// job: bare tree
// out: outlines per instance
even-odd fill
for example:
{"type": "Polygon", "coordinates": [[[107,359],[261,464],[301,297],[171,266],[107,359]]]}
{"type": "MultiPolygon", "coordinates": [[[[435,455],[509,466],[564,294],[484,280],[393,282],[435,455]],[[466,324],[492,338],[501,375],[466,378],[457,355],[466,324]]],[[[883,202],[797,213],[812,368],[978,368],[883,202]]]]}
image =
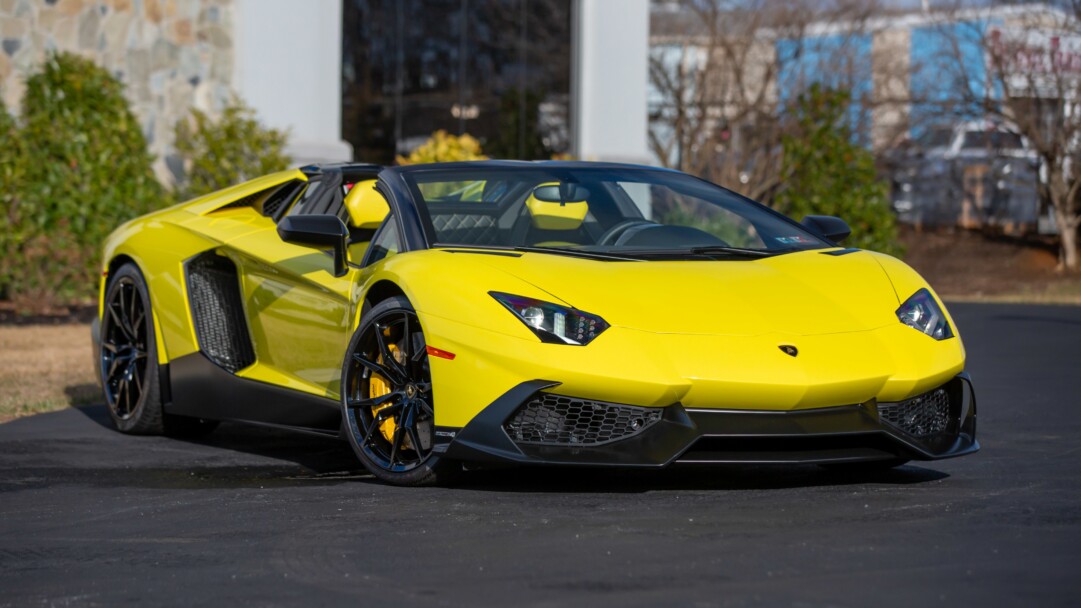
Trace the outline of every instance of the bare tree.
{"type": "Polygon", "coordinates": [[[1059,234],[1059,269],[1076,271],[1081,265],[1078,254],[1078,228],[1081,223],[1081,49],[1081,0],[1070,0],[1056,5],[1031,5],[1000,8],[994,13],[973,10],[942,13],[943,22],[967,26],[961,29],[954,25],[939,69],[957,95],[943,102],[954,113],[971,116],[973,112],[982,113],[984,118],[1011,123],[1026,139],[1040,160],[1039,189],[1041,196],[1050,206],[1059,234]],[[973,61],[973,48],[981,57],[973,61]]]}
{"type": "MultiPolygon", "coordinates": [[[[784,183],[781,140],[787,126],[785,108],[807,87],[826,78],[833,87],[859,90],[861,75],[870,74],[870,56],[858,49],[857,38],[866,35],[866,20],[875,12],[875,4],[866,1],[804,2],[783,3],[764,0],[685,0],[668,4],[670,10],[654,15],[649,68],[652,88],[649,141],[652,150],[664,165],[702,176],[732,188],[752,198],[769,202],[784,183]]],[[[859,108],[858,120],[866,120],[870,94],[859,108]]]]}

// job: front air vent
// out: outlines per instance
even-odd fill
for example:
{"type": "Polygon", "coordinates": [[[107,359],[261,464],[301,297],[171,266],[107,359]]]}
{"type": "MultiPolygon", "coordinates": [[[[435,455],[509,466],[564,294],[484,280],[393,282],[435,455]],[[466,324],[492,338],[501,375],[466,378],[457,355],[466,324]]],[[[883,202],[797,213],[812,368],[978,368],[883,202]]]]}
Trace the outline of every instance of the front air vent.
{"type": "Polygon", "coordinates": [[[191,259],[186,263],[188,291],[193,322],[200,350],[212,361],[224,369],[233,373],[254,363],[255,356],[243,309],[240,287],[236,266],[230,259],[208,251],[191,259]]]}
{"type": "Polygon", "coordinates": [[[636,435],[661,420],[662,409],[648,408],[586,400],[547,393],[538,393],[519,408],[504,425],[504,429],[512,440],[519,444],[574,446],[584,446],[604,444],[636,435]]]}
{"type": "Polygon", "coordinates": [[[879,417],[883,421],[916,438],[926,438],[941,434],[948,429],[951,418],[950,397],[945,387],[938,389],[901,402],[878,404],[879,417]]]}

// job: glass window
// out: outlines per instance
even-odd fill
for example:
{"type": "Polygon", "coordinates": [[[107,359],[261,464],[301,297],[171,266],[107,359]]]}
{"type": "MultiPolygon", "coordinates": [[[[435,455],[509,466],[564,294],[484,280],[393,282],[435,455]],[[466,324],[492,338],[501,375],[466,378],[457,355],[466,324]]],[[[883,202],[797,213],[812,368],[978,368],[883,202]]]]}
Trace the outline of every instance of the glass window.
{"type": "Polygon", "coordinates": [[[400,249],[398,227],[393,215],[387,217],[382,227],[377,233],[374,240],[371,245],[371,251],[367,262],[368,266],[396,254],[400,249]]]}
{"type": "Polygon", "coordinates": [[[320,180],[316,179],[311,179],[308,183],[307,187],[293,206],[288,210],[287,215],[298,215],[312,213],[313,204],[320,198],[317,194],[320,189],[320,180]]]}
{"type": "Polygon", "coordinates": [[[962,142],[962,148],[967,149],[991,149],[995,150],[1008,149],[1021,149],[1023,146],[1022,141],[1019,135],[1012,133],[1000,131],[969,131],[964,134],[964,138],[962,142]]]}
{"type": "Polygon", "coordinates": [[[570,0],[426,0],[420,3],[395,0],[345,0],[343,5],[342,138],[353,144],[357,160],[388,164],[424,142],[439,128],[455,134],[467,133],[479,139],[486,154],[494,158],[546,159],[569,150],[571,22],[570,0]]]}

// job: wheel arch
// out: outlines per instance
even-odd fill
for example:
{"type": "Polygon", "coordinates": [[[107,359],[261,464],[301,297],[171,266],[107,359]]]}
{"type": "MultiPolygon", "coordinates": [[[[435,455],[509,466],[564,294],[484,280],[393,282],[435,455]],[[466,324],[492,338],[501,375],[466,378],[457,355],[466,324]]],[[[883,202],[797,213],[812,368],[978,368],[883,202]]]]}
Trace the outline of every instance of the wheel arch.
{"type": "Polygon", "coordinates": [[[365,290],[361,305],[357,308],[356,313],[351,330],[354,331],[359,327],[364,315],[372,308],[384,301],[390,298],[398,296],[403,297],[412,302],[404,290],[394,279],[384,277],[378,279],[369,287],[365,290]]]}

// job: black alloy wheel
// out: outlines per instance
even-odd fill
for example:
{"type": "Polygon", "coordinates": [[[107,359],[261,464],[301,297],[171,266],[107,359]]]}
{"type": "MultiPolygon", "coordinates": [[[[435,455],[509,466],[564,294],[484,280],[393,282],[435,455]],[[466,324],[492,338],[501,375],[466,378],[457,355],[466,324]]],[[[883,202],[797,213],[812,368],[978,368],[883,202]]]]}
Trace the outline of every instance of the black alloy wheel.
{"type": "Polygon", "coordinates": [[[134,264],[127,263],[112,272],[107,284],[100,330],[100,348],[99,352],[100,378],[107,407],[118,431],[135,434],[165,434],[178,437],[197,437],[212,431],[219,425],[217,421],[168,414],[164,412],[161,396],[157,346],[148,289],[142,274],[134,264]]]}
{"type": "Polygon", "coordinates": [[[395,297],[381,302],[365,314],[359,328],[352,339],[343,364],[342,387],[342,413],[348,436],[357,456],[370,472],[381,480],[398,485],[425,485],[445,481],[460,465],[443,459],[432,451],[435,417],[431,376],[425,340],[417,315],[405,298],[395,297]]]}
{"type": "Polygon", "coordinates": [[[101,379],[105,400],[111,416],[119,430],[131,433],[159,433],[163,431],[163,420],[158,386],[156,346],[151,324],[149,301],[145,283],[138,269],[133,264],[125,264],[112,274],[106,292],[101,328],[101,342],[99,356],[101,379]]]}

